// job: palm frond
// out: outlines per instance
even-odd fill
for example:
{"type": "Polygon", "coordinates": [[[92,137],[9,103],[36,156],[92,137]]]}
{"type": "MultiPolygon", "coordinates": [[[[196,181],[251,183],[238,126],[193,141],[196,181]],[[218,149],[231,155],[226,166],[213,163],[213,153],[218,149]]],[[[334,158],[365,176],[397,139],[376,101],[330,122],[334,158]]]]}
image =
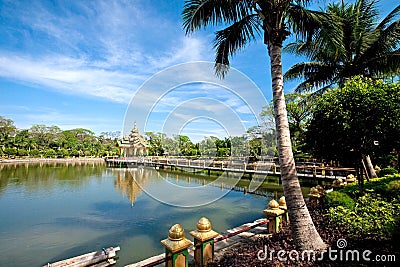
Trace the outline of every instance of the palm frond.
{"type": "Polygon", "coordinates": [[[400,48],[394,51],[372,59],[371,67],[369,69],[371,73],[373,76],[378,77],[385,77],[385,74],[400,73],[400,48]]]}
{"type": "Polygon", "coordinates": [[[257,14],[252,14],[243,18],[239,21],[234,23],[230,26],[222,30],[216,32],[216,35],[214,43],[214,48],[216,51],[216,56],[215,60],[216,66],[216,72],[218,76],[224,77],[229,68],[229,57],[239,50],[244,48],[249,42],[256,40],[257,37],[261,35],[262,28],[261,26],[261,22],[257,14]]]}
{"type": "Polygon", "coordinates": [[[400,16],[400,5],[399,5],[393,9],[377,26],[376,29],[381,30],[387,28],[388,24],[390,24],[392,20],[396,18],[398,16],[400,16]]]}
{"type": "Polygon", "coordinates": [[[182,10],[183,27],[187,34],[201,28],[204,28],[209,25],[213,25],[214,26],[218,24],[225,23],[229,24],[235,22],[248,15],[251,11],[251,7],[252,1],[246,0],[187,0],[184,5],[183,12],[182,10]]]}
{"type": "Polygon", "coordinates": [[[322,27],[323,21],[327,19],[327,14],[323,12],[310,10],[301,5],[291,4],[288,9],[288,20],[292,28],[292,32],[294,32],[298,37],[310,40],[311,36],[318,30],[322,27]]]}

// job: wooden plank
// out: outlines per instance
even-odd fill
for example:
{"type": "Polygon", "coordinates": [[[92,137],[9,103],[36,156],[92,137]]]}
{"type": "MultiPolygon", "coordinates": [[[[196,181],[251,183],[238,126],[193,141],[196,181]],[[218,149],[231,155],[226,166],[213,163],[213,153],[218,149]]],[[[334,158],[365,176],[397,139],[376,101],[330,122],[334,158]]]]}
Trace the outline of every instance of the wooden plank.
{"type": "MultiPolygon", "coordinates": [[[[116,252],[120,250],[120,249],[119,245],[118,247],[112,247],[105,249],[106,253],[102,250],[88,253],[78,256],[52,263],[48,263],[42,267],[84,267],[98,263],[112,258],[116,256],[116,252]]],[[[111,264],[112,263],[107,263],[109,264],[104,266],[107,266],[111,264]]]]}

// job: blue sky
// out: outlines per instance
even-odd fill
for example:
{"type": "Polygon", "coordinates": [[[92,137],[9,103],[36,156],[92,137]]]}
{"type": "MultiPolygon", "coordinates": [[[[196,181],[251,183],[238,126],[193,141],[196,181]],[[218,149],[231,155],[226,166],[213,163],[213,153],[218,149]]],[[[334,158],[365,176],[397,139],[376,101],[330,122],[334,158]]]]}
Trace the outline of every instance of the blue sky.
{"type": "MultiPolygon", "coordinates": [[[[103,131],[122,131],[126,111],[131,100],[139,88],[155,74],[177,64],[193,61],[213,61],[215,55],[212,49],[213,31],[199,31],[187,37],[182,29],[181,14],[184,1],[128,0],[92,0],[36,1],[0,0],[0,115],[13,120],[18,128],[28,128],[34,124],[58,125],[63,129],[81,127],[90,129],[98,134],[103,131]]],[[[256,120],[247,118],[238,97],[221,88],[198,91],[199,83],[170,91],[155,107],[156,111],[168,107],[166,113],[181,112],[187,102],[193,108],[201,102],[190,102],[195,91],[195,99],[204,98],[218,101],[239,114],[245,128],[256,124],[256,120]]],[[[269,60],[266,49],[261,41],[251,45],[232,59],[232,67],[249,77],[261,90],[267,102],[271,99],[269,60]]],[[[186,122],[185,127],[179,126],[177,131],[191,135],[195,139],[204,134],[214,134],[218,136],[239,133],[226,130],[227,125],[221,125],[215,120],[205,120],[198,115],[196,120],[186,122]]],[[[391,0],[384,0],[380,2],[382,17],[395,6],[391,0]]],[[[146,126],[138,125],[140,130],[159,131],[159,121],[155,120],[146,126]]],[[[294,56],[284,55],[284,70],[298,61],[294,56]]],[[[284,91],[290,92],[295,85],[287,84],[284,91]]],[[[137,114],[129,114],[133,119],[137,114]]]]}

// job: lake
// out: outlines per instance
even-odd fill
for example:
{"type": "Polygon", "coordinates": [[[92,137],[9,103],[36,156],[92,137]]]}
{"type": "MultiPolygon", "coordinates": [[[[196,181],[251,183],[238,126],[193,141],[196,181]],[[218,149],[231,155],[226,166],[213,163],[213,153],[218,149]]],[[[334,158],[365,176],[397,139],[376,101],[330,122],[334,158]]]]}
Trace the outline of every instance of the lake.
{"type": "MultiPolygon", "coordinates": [[[[244,223],[263,217],[262,211],[272,197],[279,197],[283,194],[277,180],[261,186],[255,194],[243,193],[240,186],[236,187],[237,191],[231,190],[225,185],[228,178],[215,184],[210,177],[182,172],[169,172],[138,168],[124,169],[107,168],[104,164],[93,163],[55,164],[34,164],[0,165],[0,245],[1,257],[0,266],[40,266],[48,263],[93,251],[110,246],[120,246],[118,266],[123,266],[165,252],[160,240],[167,238],[169,228],[176,223],[180,223],[185,229],[186,237],[191,238],[187,232],[195,229],[197,221],[203,216],[209,218],[215,231],[221,232],[244,223]]],[[[239,185],[246,186],[246,182],[241,181],[239,185]]]]}

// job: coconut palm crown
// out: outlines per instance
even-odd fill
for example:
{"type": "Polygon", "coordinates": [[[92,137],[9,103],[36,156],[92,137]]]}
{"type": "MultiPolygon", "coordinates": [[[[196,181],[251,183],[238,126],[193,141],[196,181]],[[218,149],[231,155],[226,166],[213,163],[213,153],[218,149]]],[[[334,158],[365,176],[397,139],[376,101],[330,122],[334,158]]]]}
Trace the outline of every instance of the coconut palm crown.
{"type": "Polygon", "coordinates": [[[296,88],[297,92],[316,90],[322,93],[328,88],[336,85],[342,86],[347,79],[359,75],[372,78],[383,78],[392,77],[400,74],[400,5],[396,6],[385,18],[378,23],[377,18],[378,12],[376,8],[378,1],[372,0],[357,0],[354,4],[349,4],[344,2],[329,4],[326,11],[328,20],[323,25],[319,31],[315,31],[311,39],[305,40],[299,40],[286,46],[284,51],[308,57],[311,61],[295,64],[285,73],[284,80],[304,79],[296,88]]]}

